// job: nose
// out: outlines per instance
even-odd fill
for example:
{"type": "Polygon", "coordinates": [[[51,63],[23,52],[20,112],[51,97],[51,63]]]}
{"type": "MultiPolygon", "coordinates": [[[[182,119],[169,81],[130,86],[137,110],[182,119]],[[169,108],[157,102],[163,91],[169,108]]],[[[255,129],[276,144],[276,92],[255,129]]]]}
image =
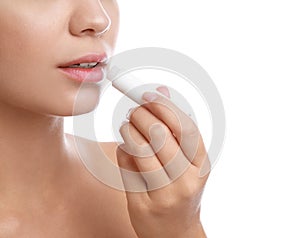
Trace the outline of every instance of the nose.
{"type": "Polygon", "coordinates": [[[78,4],[74,2],[75,7],[69,23],[69,29],[71,34],[77,36],[89,36],[98,37],[103,35],[110,29],[111,25],[111,20],[109,16],[103,6],[100,0],[86,0],[84,1],[78,1],[77,0],[78,4]]]}

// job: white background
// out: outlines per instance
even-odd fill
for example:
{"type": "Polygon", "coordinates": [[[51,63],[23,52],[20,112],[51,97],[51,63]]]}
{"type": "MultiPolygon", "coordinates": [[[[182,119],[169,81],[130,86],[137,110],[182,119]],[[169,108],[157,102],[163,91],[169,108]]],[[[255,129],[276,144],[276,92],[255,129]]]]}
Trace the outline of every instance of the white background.
{"type": "MultiPolygon", "coordinates": [[[[118,45],[116,53],[138,47],[153,46],[165,47],[181,52],[195,59],[209,74],[214,81],[223,99],[227,118],[226,139],[222,154],[209,179],[202,201],[202,221],[208,236],[212,238],[225,237],[235,238],[272,237],[300,238],[300,168],[299,164],[300,156],[299,150],[300,120],[299,106],[300,96],[299,92],[300,60],[300,13],[299,1],[255,0],[248,1],[242,0],[185,0],[120,0],[121,26],[118,45]]],[[[65,130],[70,130],[71,121],[69,117],[65,130]]]]}

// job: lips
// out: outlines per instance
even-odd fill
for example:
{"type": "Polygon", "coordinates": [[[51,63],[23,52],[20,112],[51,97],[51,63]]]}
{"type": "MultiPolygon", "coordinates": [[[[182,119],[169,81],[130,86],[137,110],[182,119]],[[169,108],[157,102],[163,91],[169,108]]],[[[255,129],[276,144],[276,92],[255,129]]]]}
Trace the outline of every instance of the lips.
{"type": "Polygon", "coordinates": [[[107,56],[106,53],[102,53],[104,54],[90,54],[79,58],[66,63],[64,63],[58,66],[60,68],[66,68],[71,66],[74,65],[89,63],[93,63],[96,62],[104,65],[107,60],[107,56]]]}
{"type": "Polygon", "coordinates": [[[103,54],[90,54],[79,58],[60,65],[58,67],[64,74],[66,76],[70,79],[74,80],[78,82],[94,82],[92,83],[98,82],[102,80],[104,76],[104,68],[106,65],[107,60],[107,56],[104,52],[103,54]]]}

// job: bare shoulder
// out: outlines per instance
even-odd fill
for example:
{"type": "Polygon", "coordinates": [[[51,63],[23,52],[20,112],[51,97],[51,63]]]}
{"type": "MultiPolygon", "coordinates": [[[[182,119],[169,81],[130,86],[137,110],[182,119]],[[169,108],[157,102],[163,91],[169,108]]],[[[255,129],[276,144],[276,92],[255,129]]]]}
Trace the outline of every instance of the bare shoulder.
{"type": "Polygon", "coordinates": [[[80,206],[90,213],[91,219],[98,221],[98,226],[101,226],[102,233],[103,237],[112,237],[137,238],[131,224],[127,208],[126,194],[123,190],[122,179],[118,167],[116,155],[116,151],[118,144],[114,142],[98,142],[89,140],[84,138],[77,137],[75,138],[76,149],[80,157],[77,161],[81,180],[80,183],[81,191],[86,191],[85,194],[81,193],[81,197],[85,200],[80,206]]]}
{"type": "Polygon", "coordinates": [[[76,156],[78,163],[79,168],[85,173],[89,172],[89,178],[94,177],[93,180],[119,191],[124,191],[123,184],[117,160],[116,152],[118,145],[116,142],[99,142],[91,140],[81,137],[69,135],[70,140],[74,151],[76,151],[76,156]]]}

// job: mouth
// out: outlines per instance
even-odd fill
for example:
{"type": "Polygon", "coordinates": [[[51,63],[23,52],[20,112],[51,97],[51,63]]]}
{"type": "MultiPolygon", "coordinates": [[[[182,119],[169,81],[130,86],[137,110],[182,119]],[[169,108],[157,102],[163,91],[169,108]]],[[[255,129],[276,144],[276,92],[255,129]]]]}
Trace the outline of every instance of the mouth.
{"type": "Polygon", "coordinates": [[[108,58],[105,52],[101,54],[90,54],[79,58],[66,63],[64,63],[58,66],[60,68],[93,68],[97,66],[98,65],[105,66],[107,63],[108,58]]]}
{"type": "Polygon", "coordinates": [[[98,82],[102,80],[104,76],[104,68],[107,64],[108,59],[106,54],[104,53],[102,54],[90,54],[71,61],[58,66],[58,68],[70,78],[78,82],[98,82]]]}
{"type": "Polygon", "coordinates": [[[89,63],[85,63],[75,64],[68,66],[68,68],[78,68],[87,69],[94,68],[100,64],[99,62],[93,62],[89,63]]]}

